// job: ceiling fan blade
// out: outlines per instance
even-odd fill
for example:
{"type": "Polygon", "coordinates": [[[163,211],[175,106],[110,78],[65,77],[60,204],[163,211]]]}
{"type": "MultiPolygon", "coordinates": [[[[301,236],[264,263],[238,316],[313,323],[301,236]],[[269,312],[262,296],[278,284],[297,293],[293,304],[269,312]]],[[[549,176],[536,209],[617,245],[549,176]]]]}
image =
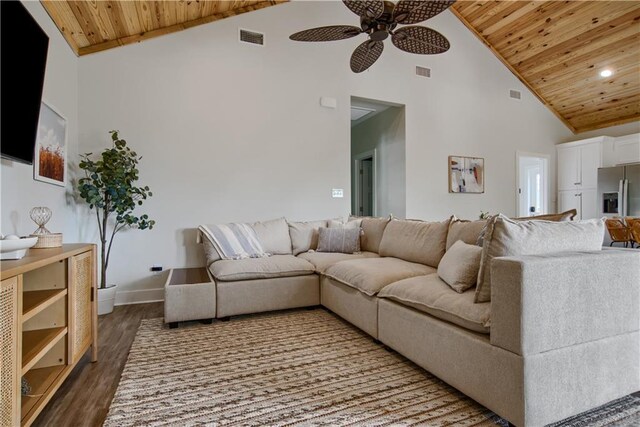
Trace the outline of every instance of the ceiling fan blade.
{"type": "Polygon", "coordinates": [[[424,21],[437,15],[451,6],[456,0],[434,0],[430,1],[422,0],[400,0],[396,5],[393,12],[393,19],[396,23],[403,24],[414,24],[424,21]]]}
{"type": "Polygon", "coordinates": [[[384,1],[380,0],[343,0],[343,3],[353,12],[359,16],[364,17],[377,18],[383,14],[384,10],[384,1]]]}
{"type": "Polygon", "coordinates": [[[356,48],[351,57],[350,64],[351,70],[355,73],[359,73],[364,71],[370,67],[380,56],[382,53],[384,46],[383,42],[377,41],[367,40],[356,48]]]}
{"type": "Polygon", "coordinates": [[[296,41],[314,42],[325,41],[331,41],[347,39],[358,35],[362,32],[361,28],[353,26],[339,25],[329,26],[308,29],[292,34],[289,38],[296,41]]]}
{"type": "Polygon", "coordinates": [[[426,27],[420,26],[409,26],[398,29],[392,36],[392,43],[401,50],[411,53],[420,54],[438,54],[446,52],[451,47],[448,41],[443,35],[436,31],[426,27]]]}

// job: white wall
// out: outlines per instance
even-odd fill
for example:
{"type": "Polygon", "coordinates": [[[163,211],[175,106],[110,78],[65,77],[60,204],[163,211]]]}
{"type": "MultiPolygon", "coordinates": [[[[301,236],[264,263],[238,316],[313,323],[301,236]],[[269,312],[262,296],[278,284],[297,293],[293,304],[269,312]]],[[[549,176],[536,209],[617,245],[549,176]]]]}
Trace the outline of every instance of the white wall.
{"type": "MultiPolygon", "coordinates": [[[[376,149],[376,212],[378,216],[387,216],[391,214],[399,218],[406,218],[406,190],[405,179],[406,175],[405,132],[405,119],[404,108],[391,107],[386,110],[351,128],[351,187],[353,192],[355,188],[355,182],[356,176],[354,168],[355,157],[359,154],[376,149]]],[[[355,207],[352,200],[352,213],[357,214],[355,207]]]]}
{"type": "MultiPolygon", "coordinates": [[[[54,214],[46,227],[52,232],[64,232],[64,243],[77,242],[79,238],[76,212],[71,190],[71,179],[65,188],[33,180],[33,166],[2,159],[0,164],[1,178],[1,203],[0,212],[2,233],[25,235],[34,231],[37,227],[29,217],[30,208],[37,206],[48,206],[54,214]]],[[[49,45],[43,94],[43,99],[49,102],[66,117],[68,126],[67,151],[68,160],[74,161],[77,157],[78,147],[78,60],[40,3],[41,2],[22,2],[49,37],[49,45]]],[[[67,170],[68,174],[74,175],[74,168],[72,164],[67,170]]],[[[20,42],[18,37],[15,42],[20,42]]]]}
{"type": "MultiPolygon", "coordinates": [[[[515,213],[515,151],[522,150],[550,154],[555,165],[555,143],[571,134],[449,11],[433,19],[427,24],[446,35],[453,48],[442,56],[416,56],[399,51],[387,40],[384,55],[369,71],[356,75],[349,70],[349,56],[365,37],[329,43],[301,43],[288,40],[289,34],[306,28],[332,24],[357,24],[358,18],[339,2],[292,2],[135,44],[83,57],[79,59],[80,151],[97,150],[108,145],[108,130],[116,128],[143,157],[140,182],[151,187],[155,195],[144,208],[158,221],[154,231],[129,231],[116,242],[110,277],[125,290],[158,289],[163,277],[149,275],[151,263],[162,263],[165,267],[196,266],[204,263],[191,230],[200,223],[265,219],[280,216],[296,219],[313,219],[346,215],[350,209],[350,96],[378,99],[406,105],[406,215],[413,218],[442,219],[453,213],[462,217],[476,217],[480,211],[515,213]],[[447,193],[447,156],[453,154],[485,157],[487,193],[480,195],[447,193]],[[265,48],[238,43],[238,26],[267,33],[265,48]],[[336,97],[337,110],[319,107],[320,96],[336,97]],[[432,79],[414,76],[416,64],[432,68],[432,79]],[[344,199],[331,199],[331,188],[345,188],[344,199]],[[521,102],[508,97],[509,88],[524,91],[521,102]]],[[[161,295],[160,291],[141,292],[120,298],[147,299],[161,295]]],[[[96,236],[87,221],[86,237],[96,236]]]]}

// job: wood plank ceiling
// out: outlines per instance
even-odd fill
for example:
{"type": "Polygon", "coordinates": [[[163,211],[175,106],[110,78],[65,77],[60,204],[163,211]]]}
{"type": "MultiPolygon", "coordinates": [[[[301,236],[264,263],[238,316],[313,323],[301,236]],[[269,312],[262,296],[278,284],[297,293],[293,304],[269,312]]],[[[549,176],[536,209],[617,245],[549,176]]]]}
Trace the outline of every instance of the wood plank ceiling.
{"type": "Polygon", "coordinates": [[[41,0],[42,4],[65,38],[77,55],[84,55],[140,41],[259,9],[272,6],[289,0],[166,0],[162,1],[144,0],[108,1],[102,0],[63,1],[59,0],[41,0]]]}
{"type": "Polygon", "coordinates": [[[577,133],[640,120],[640,1],[458,1],[452,8],[455,15],[486,44],[498,57],[526,85],[573,131],[577,133]],[[609,77],[601,77],[600,72],[607,68],[614,73],[609,77]]]}

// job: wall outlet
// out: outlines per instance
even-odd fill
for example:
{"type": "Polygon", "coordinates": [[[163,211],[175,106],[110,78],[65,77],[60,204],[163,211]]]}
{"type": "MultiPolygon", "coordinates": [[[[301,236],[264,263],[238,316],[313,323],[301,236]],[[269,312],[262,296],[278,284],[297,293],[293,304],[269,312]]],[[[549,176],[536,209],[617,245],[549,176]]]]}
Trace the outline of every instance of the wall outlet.
{"type": "Polygon", "coordinates": [[[344,193],[343,189],[332,189],[332,198],[342,198],[344,197],[344,193]]]}
{"type": "Polygon", "coordinates": [[[158,264],[153,264],[150,270],[155,273],[163,271],[163,269],[162,265],[158,264]]]}

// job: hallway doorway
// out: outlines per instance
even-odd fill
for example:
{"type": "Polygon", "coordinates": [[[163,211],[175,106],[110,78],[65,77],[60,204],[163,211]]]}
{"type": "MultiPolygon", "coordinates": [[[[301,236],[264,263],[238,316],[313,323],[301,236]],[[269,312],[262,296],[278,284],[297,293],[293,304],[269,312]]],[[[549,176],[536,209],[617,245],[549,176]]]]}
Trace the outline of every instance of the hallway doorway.
{"type": "Polygon", "coordinates": [[[404,219],[406,213],[405,107],[403,105],[368,99],[351,97],[351,167],[352,189],[351,211],[353,215],[364,216],[393,216],[404,219]]]}

